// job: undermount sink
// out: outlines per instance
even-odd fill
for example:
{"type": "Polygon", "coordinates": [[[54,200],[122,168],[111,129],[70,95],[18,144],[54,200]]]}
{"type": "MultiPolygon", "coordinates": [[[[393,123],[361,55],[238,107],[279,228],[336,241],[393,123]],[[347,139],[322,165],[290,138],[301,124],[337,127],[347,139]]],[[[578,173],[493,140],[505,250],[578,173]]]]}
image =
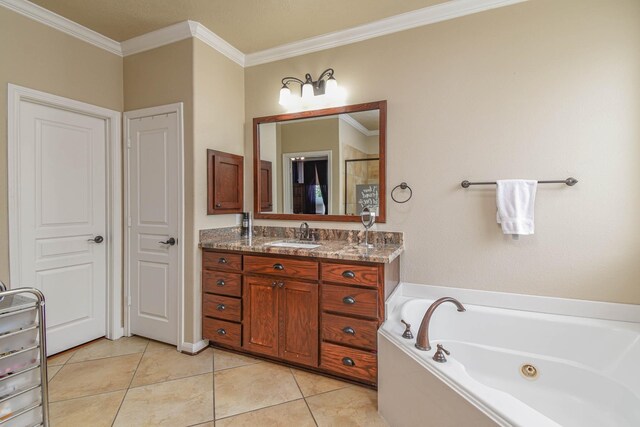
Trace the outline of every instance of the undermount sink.
{"type": "Polygon", "coordinates": [[[278,241],[280,242],[275,242],[266,244],[267,246],[287,248],[312,249],[322,246],[316,243],[296,242],[282,241],[278,241]]]}

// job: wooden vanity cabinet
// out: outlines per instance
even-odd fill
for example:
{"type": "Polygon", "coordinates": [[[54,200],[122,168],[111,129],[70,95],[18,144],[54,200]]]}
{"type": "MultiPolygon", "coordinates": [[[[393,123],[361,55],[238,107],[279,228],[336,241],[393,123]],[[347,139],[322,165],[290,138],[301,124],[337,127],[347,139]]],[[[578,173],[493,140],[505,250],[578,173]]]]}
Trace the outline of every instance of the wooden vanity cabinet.
{"type": "Polygon", "coordinates": [[[202,288],[203,338],[213,342],[222,344],[240,349],[242,341],[242,298],[242,255],[204,251],[202,258],[202,288]]]}
{"type": "Polygon", "coordinates": [[[299,257],[230,253],[205,250],[203,256],[203,336],[216,344],[258,355],[289,362],[348,379],[372,385],[377,385],[377,330],[384,319],[384,301],[399,282],[399,263],[397,259],[390,264],[338,261],[299,257]],[[222,313],[218,308],[221,303],[226,306],[222,313]],[[219,329],[225,329],[225,334],[219,334],[219,329]]]}
{"type": "Polygon", "coordinates": [[[243,348],[250,351],[280,358],[289,361],[317,368],[318,360],[318,305],[317,262],[285,258],[272,258],[246,255],[245,260],[245,285],[243,297],[245,304],[243,319],[245,330],[243,338],[243,348]],[[293,278],[310,278],[311,282],[290,279],[293,278]]]}

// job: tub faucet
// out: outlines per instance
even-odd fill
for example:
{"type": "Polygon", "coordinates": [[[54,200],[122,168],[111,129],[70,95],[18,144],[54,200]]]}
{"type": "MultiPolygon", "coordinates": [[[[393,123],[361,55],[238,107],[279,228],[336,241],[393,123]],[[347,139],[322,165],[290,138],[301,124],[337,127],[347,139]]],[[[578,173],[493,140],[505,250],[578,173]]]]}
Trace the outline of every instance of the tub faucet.
{"type": "Polygon", "coordinates": [[[425,351],[431,350],[429,338],[429,325],[432,316],[437,307],[446,302],[451,302],[457,306],[457,311],[462,312],[466,311],[463,305],[457,300],[451,297],[443,297],[432,303],[426,312],[423,318],[418,332],[415,346],[420,350],[425,351]]]}

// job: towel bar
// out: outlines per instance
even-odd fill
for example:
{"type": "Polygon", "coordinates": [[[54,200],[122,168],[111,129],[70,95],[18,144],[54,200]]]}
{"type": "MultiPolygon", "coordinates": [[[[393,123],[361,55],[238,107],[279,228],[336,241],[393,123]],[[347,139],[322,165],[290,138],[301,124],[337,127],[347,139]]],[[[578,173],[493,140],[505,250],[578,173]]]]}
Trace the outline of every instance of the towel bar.
{"type": "MultiPolygon", "coordinates": [[[[538,181],[539,184],[549,184],[556,183],[565,184],[568,186],[574,186],[579,181],[572,177],[570,177],[564,180],[554,180],[538,181]]],[[[467,188],[472,185],[495,185],[497,182],[472,182],[465,180],[460,183],[463,188],[467,188]]]]}

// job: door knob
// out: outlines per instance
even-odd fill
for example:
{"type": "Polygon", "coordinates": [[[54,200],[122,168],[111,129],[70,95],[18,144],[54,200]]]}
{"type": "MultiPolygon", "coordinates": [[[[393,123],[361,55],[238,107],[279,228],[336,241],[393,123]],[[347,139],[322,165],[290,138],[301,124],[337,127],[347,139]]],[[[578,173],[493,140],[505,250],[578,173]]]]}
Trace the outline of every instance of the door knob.
{"type": "Polygon", "coordinates": [[[90,242],[98,243],[98,244],[103,242],[104,240],[105,239],[101,236],[99,235],[91,239],[88,239],[89,243],[90,242]]]}
{"type": "Polygon", "coordinates": [[[160,241],[159,243],[163,244],[167,244],[171,246],[175,245],[177,241],[176,240],[176,239],[172,237],[165,241],[160,241]]]}

